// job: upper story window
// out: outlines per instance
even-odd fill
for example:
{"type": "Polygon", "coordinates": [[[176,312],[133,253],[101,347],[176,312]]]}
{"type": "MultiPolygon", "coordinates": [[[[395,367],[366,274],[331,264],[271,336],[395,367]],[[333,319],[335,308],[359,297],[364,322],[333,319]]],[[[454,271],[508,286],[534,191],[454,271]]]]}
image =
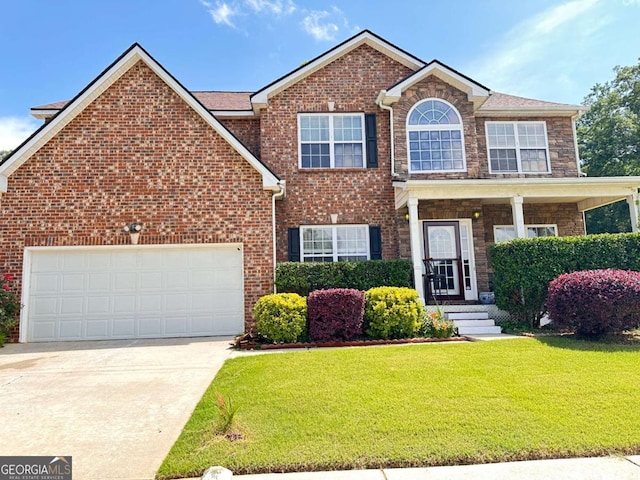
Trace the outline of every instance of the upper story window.
{"type": "Polygon", "coordinates": [[[408,115],[407,126],[409,161],[409,172],[435,172],[466,171],[464,143],[463,127],[460,115],[454,107],[445,101],[437,99],[427,99],[414,106],[408,115]]]}
{"type": "Polygon", "coordinates": [[[302,242],[302,262],[321,262],[354,261],[368,260],[370,258],[369,229],[367,225],[336,225],[331,226],[314,226],[300,227],[302,242]]]}
{"type": "Polygon", "coordinates": [[[365,168],[365,145],[364,114],[344,114],[298,114],[298,128],[300,168],[308,169],[319,168],[365,168]]]}
{"type": "Polygon", "coordinates": [[[525,121],[527,122],[486,122],[486,132],[489,155],[490,173],[549,173],[550,171],[547,135],[545,122],[525,121]]]}

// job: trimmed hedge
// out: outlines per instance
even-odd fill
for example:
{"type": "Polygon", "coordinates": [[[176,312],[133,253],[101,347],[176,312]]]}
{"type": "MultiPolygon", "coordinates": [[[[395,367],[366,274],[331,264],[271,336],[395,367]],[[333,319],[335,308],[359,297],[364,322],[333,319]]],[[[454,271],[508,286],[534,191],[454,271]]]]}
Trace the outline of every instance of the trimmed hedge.
{"type": "Polygon", "coordinates": [[[363,319],[365,303],[365,296],[362,291],[354,289],[329,289],[327,290],[317,290],[310,293],[307,301],[308,307],[308,327],[311,340],[316,341],[327,341],[336,339],[351,340],[363,334],[363,319]]]}
{"type": "Polygon", "coordinates": [[[547,304],[551,320],[558,325],[569,327],[581,336],[596,337],[606,333],[617,333],[640,326],[640,272],[608,269],[610,270],[592,270],[576,272],[561,275],[550,283],[547,304]]]}
{"type": "Polygon", "coordinates": [[[417,291],[409,288],[391,287],[376,287],[365,292],[365,333],[373,338],[382,339],[391,339],[412,338],[424,320],[426,311],[419,299],[417,291]]]}
{"type": "Polygon", "coordinates": [[[311,291],[336,288],[349,288],[366,291],[371,288],[381,286],[413,287],[413,268],[411,260],[397,260],[373,260],[357,262],[337,262],[329,263],[299,262],[284,262],[276,264],[276,285],[278,292],[297,293],[306,297],[311,291]]]}
{"type": "Polygon", "coordinates": [[[281,293],[263,296],[256,303],[254,307],[255,327],[257,333],[273,343],[292,343],[301,339],[306,335],[307,315],[307,299],[294,293],[281,293]]]}
{"type": "Polygon", "coordinates": [[[527,239],[519,239],[491,245],[489,252],[490,263],[494,273],[493,283],[496,303],[499,308],[508,312],[518,320],[537,327],[541,318],[546,312],[546,303],[549,283],[561,274],[577,271],[612,268],[627,270],[640,270],[640,234],[609,234],[567,237],[551,237],[527,239]]]}

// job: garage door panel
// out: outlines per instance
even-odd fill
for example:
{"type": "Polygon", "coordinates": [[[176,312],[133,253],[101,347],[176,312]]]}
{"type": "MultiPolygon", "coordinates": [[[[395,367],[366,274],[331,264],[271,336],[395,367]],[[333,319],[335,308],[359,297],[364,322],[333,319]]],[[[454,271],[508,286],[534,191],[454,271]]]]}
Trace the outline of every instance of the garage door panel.
{"type": "Polygon", "coordinates": [[[84,323],[80,318],[75,320],[65,320],[59,322],[59,338],[65,340],[79,340],[83,338],[82,332],[83,324],[84,323]]]}
{"type": "Polygon", "coordinates": [[[58,283],[59,279],[58,275],[52,274],[47,274],[37,273],[32,276],[31,285],[32,292],[40,294],[53,293],[58,293],[58,283]]]}
{"type": "Polygon", "coordinates": [[[135,317],[128,317],[130,318],[113,319],[113,336],[119,338],[133,338],[136,334],[135,324],[136,325],[135,317]]]}
{"type": "Polygon", "coordinates": [[[109,336],[109,319],[104,319],[102,320],[90,320],[86,322],[86,339],[100,339],[105,338],[109,336]]]}
{"type": "Polygon", "coordinates": [[[59,313],[62,315],[66,315],[81,314],[84,312],[84,297],[63,297],[61,303],[61,308],[59,313]]]}
{"type": "Polygon", "coordinates": [[[129,292],[137,288],[137,280],[135,270],[130,272],[118,272],[114,274],[114,282],[113,289],[116,291],[125,291],[129,292]]]}
{"type": "Polygon", "coordinates": [[[140,279],[140,283],[139,288],[142,290],[158,290],[162,289],[163,281],[163,273],[159,271],[157,272],[151,272],[141,273],[139,277],[140,279]]]}
{"type": "Polygon", "coordinates": [[[187,312],[189,305],[189,295],[185,293],[183,294],[169,294],[164,297],[165,301],[165,311],[171,313],[187,312]]]}
{"type": "Polygon", "coordinates": [[[139,319],[139,335],[144,336],[157,337],[162,336],[162,322],[161,318],[153,318],[143,317],[139,319]]]}
{"type": "Polygon", "coordinates": [[[86,313],[89,315],[96,315],[101,314],[108,315],[111,311],[111,306],[110,297],[106,296],[94,296],[90,297],[87,297],[87,309],[86,313]]]}
{"type": "Polygon", "coordinates": [[[188,318],[185,316],[172,316],[172,317],[164,319],[164,330],[167,335],[183,336],[188,334],[188,318]]]}
{"type": "Polygon", "coordinates": [[[33,251],[31,260],[28,298],[27,339],[31,341],[218,335],[234,334],[243,331],[244,315],[243,268],[242,251],[235,245],[208,245],[204,246],[131,247],[85,248],[67,247],[55,250],[33,251]]]}

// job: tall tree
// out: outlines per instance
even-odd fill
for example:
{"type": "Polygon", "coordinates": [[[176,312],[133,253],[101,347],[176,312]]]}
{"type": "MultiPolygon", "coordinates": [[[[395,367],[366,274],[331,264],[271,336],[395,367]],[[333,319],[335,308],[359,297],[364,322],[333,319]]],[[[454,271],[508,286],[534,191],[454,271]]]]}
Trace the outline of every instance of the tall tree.
{"type": "MultiPolygon", "coordinates": [[[[607,176],[640,175],[640,58],[637,65],[622,67],[618,66],[614,68],[615,78],[603,84],[596,84],[585,98],[583,103],[591,108],[578,121],[578,141],[584,171],[591,177],[607,176]]],[[[587,233],[630,231],[631,226],[627,207],[625,201],[587,212],[587,233]]]]}

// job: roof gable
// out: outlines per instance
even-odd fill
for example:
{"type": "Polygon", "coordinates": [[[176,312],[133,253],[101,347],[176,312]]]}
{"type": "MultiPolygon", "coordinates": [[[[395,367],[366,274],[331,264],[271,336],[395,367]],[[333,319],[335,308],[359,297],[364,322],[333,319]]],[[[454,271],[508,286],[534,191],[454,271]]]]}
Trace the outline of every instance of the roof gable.
{"type": "Polygon", "coordinates": [[[398,101],[401,97],[403,92],[412,86],[431,75],[433,75],[454,87],[466,93],[469,100],[480,106],[490,94],[490,90],[486,87],[437,60],[433,60],[422,68],[400,82],[394,85],[387,90],[382,92],[380,98],[384,104],[390,105],[398,101]]]}
{"type": "Polygon", "coordinates": [[[259,160],[225,127],[187,90],[165,69],[138,44],[135,43],[108,67],[75,97],[71,100],[48,122],[43,125],[26,140],[10,155],[0,163],[0,192],[7,192],[7,178],[38,150],[57,134],[103,92],[116,82],[126,72],[141,60],[198,114],[226,141],[247,161],[262,175],[264,189],[280,190],[280,179],[259,160]]]}
{"type": "Polygon", "coordinates": [[[259,90],[250,97],[254,110],[259,110],[267,105],[268,99],[315,72],[347,53],[365,44],[413,70],[417,70],[426,65],[423,61],[392,44],[368,30],[364,30],[331,49],[308,62],[259,90]]]}

